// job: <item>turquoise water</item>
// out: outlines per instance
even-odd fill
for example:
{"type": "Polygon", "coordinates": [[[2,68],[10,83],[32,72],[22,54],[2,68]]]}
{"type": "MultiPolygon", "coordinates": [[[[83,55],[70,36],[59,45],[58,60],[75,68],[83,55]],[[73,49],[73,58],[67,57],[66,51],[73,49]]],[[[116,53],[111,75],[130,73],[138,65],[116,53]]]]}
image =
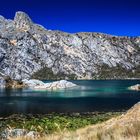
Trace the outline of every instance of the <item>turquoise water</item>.
{"type": "MultiPolygon", "coordinates": [[[[16,113],[23,113],[42,114],[55,112],[58,113],[83,112],[104,111],[118,111],[125,110],[129,108],[140,100],[140,92],[136,91],[128,90],[128,87],[139,83],[140,85],[140,80],[96,80],[98,81],[92,80],[85,80],[81,81],[71,81],[78,85],[78,86],[73,88],[60,90],[50,91],[40,91],[29,89],[16,90],[2,89],[0,91],[0,116],[13,114],[16,113]]],[[[44,82],[48,82],[50,81],[46,81],[44,82]]]]}

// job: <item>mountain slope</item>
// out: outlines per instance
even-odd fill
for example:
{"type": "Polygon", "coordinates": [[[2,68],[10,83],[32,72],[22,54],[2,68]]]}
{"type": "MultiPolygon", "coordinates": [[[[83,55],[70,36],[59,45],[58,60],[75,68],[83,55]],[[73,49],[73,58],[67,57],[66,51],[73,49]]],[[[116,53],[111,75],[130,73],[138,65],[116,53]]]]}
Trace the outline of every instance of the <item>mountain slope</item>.
{"type": "Polygon", "coordinates": [[[81,33],[71,34],[63,32],[58,31],[54,31],[48,30],[41,26],[33,23],[29,16],[23,12],[17,12],[15,16],[14,20],[8,20],[1,16],[0,17],[0,72],[11,77],[11,78],[16,80],[28,78],[49,79],[94,79],[98,78],[109,79],[140,78],[140,37],[120,37],[98,33],[81,33]]]}

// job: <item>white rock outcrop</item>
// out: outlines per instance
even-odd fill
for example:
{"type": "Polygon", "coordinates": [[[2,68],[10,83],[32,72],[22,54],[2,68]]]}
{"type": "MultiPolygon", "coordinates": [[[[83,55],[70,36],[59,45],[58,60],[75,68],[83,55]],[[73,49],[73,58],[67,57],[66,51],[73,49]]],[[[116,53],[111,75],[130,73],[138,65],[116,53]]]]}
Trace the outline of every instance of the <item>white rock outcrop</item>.
{"type": "Polygon", "coordinates": [[[42,86],[46,83],[44,83],[42,81],[34,79],[29,80],[25,79],[21,81],[26,85],[28,86],[26,87],[34,87],[38,86],[42,86]]]}
{"type": "Polygon", "coordinates": [[[35,89],[47,89],[45,90],[50,89],[62,89],[69,88],[77,86],[77,85],[71,82],[64,80],[57,81],[48,83],[45,83],[41,81],[33,79],[29,80],[22,80],[23,83],[28,87],[35,89]]]}
{"type": "Polygon", "coordinates": [[[135,84],[137,85],[131,86],[128,88],[131,90],[135,90],[140,91],[140,84],[135,84]]]}

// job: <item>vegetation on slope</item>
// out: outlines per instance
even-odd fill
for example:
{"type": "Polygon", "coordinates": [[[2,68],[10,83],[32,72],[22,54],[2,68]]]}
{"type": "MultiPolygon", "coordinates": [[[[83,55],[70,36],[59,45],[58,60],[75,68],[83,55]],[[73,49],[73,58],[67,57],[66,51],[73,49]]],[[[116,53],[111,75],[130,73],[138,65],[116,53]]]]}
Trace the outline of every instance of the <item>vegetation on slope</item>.
{"type": "Polygon", "coordinates": [[[77,79],[75,74],[65,75],[67,74],[62,73],[54,74],[51,68],[43,67],[45,68],[43,68],[40,70],[34,73],[31,77],[31,78],[35,79],[44,80],[48,79],[46,80],[59,80],[66,79],[73,80],[77,79]]]}
{"type": "Polygon", "coordinates": [[[93,76],[93,79],[120,79],[135,78],[139,78],[140,76],[140,71],[139,73],[140,69],[140,66],[139,66],[136,68],[132,69],[128,69],[128,70],[118,65],[119,66],[113,67],[112,68],[107,65],[103,64],[105,65],[101,65],[103,66],[99,67],[99,71],[97,75],[93,76]]]}
{"type": "MultiPolygon", "coordinates": [[[[128,69],[128,70],[118,65],[119,66],[113,67],[108,67],[110,66],[103,64],[105,65],[99,66],[98,71],[98,73],[92,75],[93,79],[120,79],[135,78],[139,78],[140,76],[140,66],[136,67],[138,68],[128,69]]],[[[50,68],[45,67],[40,70],[34,73],[34,74],[30,77],[34,79],[45,80],[60,80],[65,79],[74,80],[78,79],[76,75],[75,74],[71,74],[67,75],[63,73],[60,73],[54,74],[51,68],[50,68]]]]}

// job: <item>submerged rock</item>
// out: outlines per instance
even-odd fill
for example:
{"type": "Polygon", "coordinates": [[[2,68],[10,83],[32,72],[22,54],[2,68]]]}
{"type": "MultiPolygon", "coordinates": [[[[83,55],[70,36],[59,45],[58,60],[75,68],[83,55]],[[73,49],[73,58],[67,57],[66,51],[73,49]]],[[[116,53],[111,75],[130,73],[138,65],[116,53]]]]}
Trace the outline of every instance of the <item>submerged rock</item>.
{"type": "Polygon", "coordinates": [[[131,86],[128,88],[131,90],[135,90],[140,91],[140,84],[135,84],[137,85],[131,86]]]}

